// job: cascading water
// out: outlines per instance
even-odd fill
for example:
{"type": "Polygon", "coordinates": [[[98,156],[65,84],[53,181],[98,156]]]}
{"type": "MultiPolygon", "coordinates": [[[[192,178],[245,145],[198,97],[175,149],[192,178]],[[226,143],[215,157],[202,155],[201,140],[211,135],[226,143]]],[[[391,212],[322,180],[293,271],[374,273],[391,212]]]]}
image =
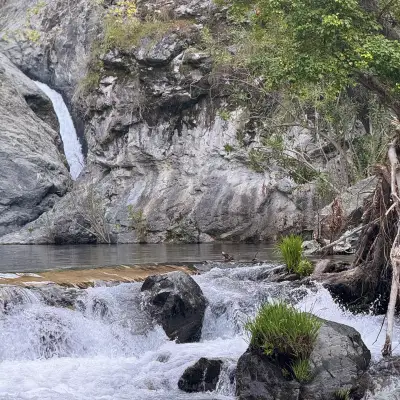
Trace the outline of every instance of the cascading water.
{"type": "Polygon", "coordinates": [[[34,82],[51,100],[59,122],[60,128],[60,134],[63,142],[65,155],[70,168],[70,173],[73,179],[77,178],[82,170],[84,165],[84,159],[80,142],[79,142],[75,128],[70,114],[61,94],[50,88],[46,84],[36,81],[34,82]]]}
{"type": "Polygon", "coordinates": [[[231,373],[240,355],[246,350],[247,342],[243,324],[263,302],[278,298],[288,299],[300,308],[310,310],[320,316],[353,326],[360,331],[375,360],[380,357],[379,350],[383,340],[382,334],[375,344],[383,318],[370,316],[354,316],[339,309],[325,289],[297,287],[289,283],[274,283],[258,280],[259,276],[273,266],[264,265],[229,269],[220,267],[194,277],[202,289],[209,302],[205,317],[202,337],[199,343],[179,344],[169,341],[161,328],[153,324],[141,308],[140,282],[109,287],[101,286],[85,290],[65,291],[64,299],[59,288],[52,293],[51,289],[0,288],[0,338],[0,400],[86,400],[90,399],[113,400],[179,400],[234,399],[234,384],[231,373]],[[177,383],[185,369],[201,357],[221,358],[225,360],[223,371],[215,393],[188,394],[178,390],[177,383]],[[69,304],[68,308],[50,306],[57,296],[59,304],[69,304]]]}

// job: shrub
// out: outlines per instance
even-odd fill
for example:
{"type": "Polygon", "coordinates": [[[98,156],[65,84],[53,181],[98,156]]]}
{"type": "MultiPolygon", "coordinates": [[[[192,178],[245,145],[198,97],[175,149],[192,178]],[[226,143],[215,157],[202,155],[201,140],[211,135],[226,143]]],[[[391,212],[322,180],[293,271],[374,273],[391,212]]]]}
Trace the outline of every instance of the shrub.
{"type": "Polygon", "coordinates": [[[302,277],[304,277],[308,276],[312,274],[314,270],[314,266],[311,261],[308,260],[308,259],[302,258],[296,270],[296,273],[302,277]]]}
{"type": "MultiPolygon", "coordinates": [[[[322,323],[318,318],[308,313],[296,310],[293,306],[279,301],[278,303],[266,304],[262,306],[254,320],[249,322],[245,325],[245,329],[251,334],[251,343],[252,345],[263,349],[265,354],[272,357],[281,355],[292,360],[294,366],[295,360],[308,360],[312,350],[322,323]]],[[[297,369],[305,368],[303,364],[298,364],[297,369]]]]}
{"type": "Polygon", "coordinates": [[[300,263],[302,259],[303,254],[303,250],[302,245],[303,241],[301,237],[297,235],[291,235],[283,238],[278,244],[278,249],[286,265],[289,272],[292,273],[296,272],[300,263]]]}

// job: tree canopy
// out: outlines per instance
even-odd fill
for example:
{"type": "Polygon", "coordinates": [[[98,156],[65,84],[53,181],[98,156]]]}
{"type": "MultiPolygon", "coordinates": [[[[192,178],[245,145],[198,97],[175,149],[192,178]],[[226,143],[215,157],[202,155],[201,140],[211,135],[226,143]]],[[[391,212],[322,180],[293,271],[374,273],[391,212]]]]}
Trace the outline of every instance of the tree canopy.
{"type": "Polygon", "coordinates": [[[323,82],[328,90],[338,92],[345,87],[360,83],[375,93],[400,116],[400,29],[396,30],[397,20],[400,16],[400,0],[238,0],[224,1],[230,4],[229,12],[234,19],[249,25],[257,40],[266,44],[264,51],[254,55],[252,67],[267,78],[272,86],[286,85],[298,91],[304,84],[323,82]]]}

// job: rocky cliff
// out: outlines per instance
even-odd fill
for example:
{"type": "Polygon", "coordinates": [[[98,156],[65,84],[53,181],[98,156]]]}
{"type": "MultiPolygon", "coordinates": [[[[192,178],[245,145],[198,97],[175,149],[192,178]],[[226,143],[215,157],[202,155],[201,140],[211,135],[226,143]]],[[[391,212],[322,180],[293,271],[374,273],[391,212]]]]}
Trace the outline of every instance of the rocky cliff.
{"type": "Polygon", "coordinates": [[[33,82],[27,78],[4,57],[0,53],[0,226],[0,235],[16,231],[23,227],[53,207],[57,200],[66,193],[70,180],[62,152],[62,146],[57,133],[54,129],[58,129],[57,120],[52,108],[50,100],[41,93],[33,82]]]}
{"type": "MultiPolygon", "coordinates": [[[[223,15],[208,1],[186,0],[167,1],[161,0],[137,1],[138,13],[142,24],[128,47],[105,46],[107,19],[115,2],[88,0],[68,1],[4,0],[0,5],[0,51],[28,76],[46,83],[62,93],[70,109],[87,154],[86,168],[70,193],[55,204],[51,212],[42,215],[46,208],[38,208],[33,215],[20,221],[19,226],[39,218],[18,232],[0,224],[1,243],[60,243],[110,241],[116,242],[161,241],[205,242],[216,240],[271,240],[283,232],[312,230],[315,210],[313,185],[298,185],[276,166],[260,172],[249,161],[249,153],[260,143],[257,134],[248,130],[249,115],[243,106],[231,111],[228,118],[220,112],[225,106],[224,90],[216,89],[211,74],[213,59],[202,43],[206,26],[223,24],[223,15]]],[[[63,171],[51,192],[64,195],[66,178],[63,171]],[[64,190],[59,189],[62,181],[64,190]]],[[[308,148],[318,152],[305,133],[308,148]]],[[[111,44],[116,37],[107,35],[111,44]]]]}

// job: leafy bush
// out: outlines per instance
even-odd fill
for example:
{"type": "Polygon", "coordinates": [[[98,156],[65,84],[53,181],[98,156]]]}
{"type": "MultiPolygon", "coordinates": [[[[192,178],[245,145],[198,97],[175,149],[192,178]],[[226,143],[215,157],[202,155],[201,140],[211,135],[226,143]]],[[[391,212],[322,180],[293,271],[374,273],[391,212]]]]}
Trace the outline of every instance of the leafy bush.
{"type": "MultiPolygon", "coordinates": [[[[263,305],[254,320],[249,322],[245,325],[245,329],[251,334],[251,344],[262,349],[266,355],[273,357],[281,355],[292,360],[294,366],[296,360],[308,360],[312,350],[322,323],[319,319],[308,313],[297,310],[292,306],[282,302],[263,305]]],[[[297,364],[297,368],[299,375],[304,374],[305,364],[297,364]]]]}
{"type": "Polygon", "coordinates": [[[278,249],[286,265],[289,272],[294,273],[296,272],[301,261],[302,260],[303,252],[302,246],[303,240],[301,236],[295,235],[291,235],[283,238],[278,244],[278,249]]]}
{"type": "Polygon", "coordinates": [[[293,374],[297,381],[303,383],[309,382],[312,378],[310,365],[308,360],[306,359],[300,359],[295,361],[292,367],[293,374]]]}
{"type": "Polygon", "coordinates": [[[302,277],[304,277],[308,276],[312,274],[314,270],[314,266],[311,261],[308,260],[308,259],[302,258],[296,270],[296,273],[302,277]]]}

